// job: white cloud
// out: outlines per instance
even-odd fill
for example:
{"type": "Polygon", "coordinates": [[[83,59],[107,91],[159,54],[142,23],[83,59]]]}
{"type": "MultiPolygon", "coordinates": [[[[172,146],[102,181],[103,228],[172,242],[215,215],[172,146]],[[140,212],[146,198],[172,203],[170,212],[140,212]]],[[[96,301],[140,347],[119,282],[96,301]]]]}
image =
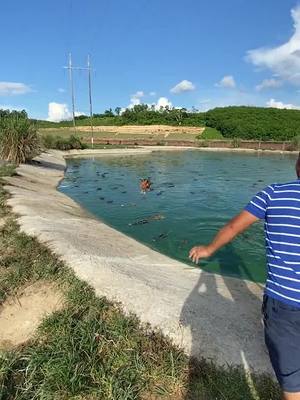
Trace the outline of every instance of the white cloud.
{"type": "Polygon", "coordinates": [[[161,107],[165,108],[167,107],[171,108],[172,107],[172,103],[165,97],[160,97],[155,105],[155,107],[158,111],[161,107]]]}
{"type": "Polygon", "coordinates": [[[231,75],[226,75],[219,81],[221,82],[216,83],[215,86],[218,87],[231,88],[235,88],[236,86],[236,84],[233,76],[231,75]]]}
{"type": "Polygon", "coordinates": [[[142,91],[137,91],[136,93],[131,96],[131,98],[138,99],[142,98],[143,96],[144,98],[144,92],[142,91]]]}
{"type": "Polygon", "coordinates": [[[256,86],[256,90],[259,91],[266,89],[275,88],[281,87],[283,83],[282,81],[272,78],[270,79],[264,79],[260,84],[256,86]]]}
{"type": "Polygon", "coordinates": [[[171,93],[175,94],[179,94],[183,92],[191,91],[195,90],[196,87],[195,86],[191,81],[186,80],[182,80],[182,81],[175,85],[170,91],[171,93]]]}
{"type": "Polygon", "coordinates": [[[21,111],[26,108],[19,106],[15,106],[7,104],[0,104],[0,110],[8,110],[13,111],[13,110],[17,111],[21,111]]]}
{"type": "Polygon", "coordinates": [[[141,100],[138,98],[132,98],[130,99],[130,103],[127,107],[128,109],[132,109],[135,105],[137,105],[141,104],[141,100]]]}
{"type": "Polygon", "coordinates": [[[300,5],[290,11],[294,22],[294,32],[290,39],[285,43],[277,47],[269,48],[260,48],[248,51],[246,59],[258,67],[268,69],[275,73],[282,79],[294,84],[299,85],[300,83],[300,5]]]}
{"type": "Polygon", "coordinates": [[[60,93],[64,93],[67,91],[63,88],[58,88],[58,92],[60,93]]]}
{"type": "Polygon", "coordinates": [[[72,115],[68,108],[67,104],[58,103],[54,102],[50,102],[48,106],[48,116],[47,121],[58,122],[64,120],[68,120],[72,118],[72,115]]]}
{"type": "Polygon", "coordinates": [[[131,109],[136,105],[142,104],[141,103],[141,98],[145,96],[144,92],[142,91],[137,91],[137,92],[132,95],[131,94],[130,100],[130,104],[126,107],[130,109],[131,109]]]}
{"type": "MultiPolygon", "coordinates": [[[[172,107],[172,103],[165,97],[160,97],[156,103],[154,103],[148,104],[148,107],[150,107],[154,106],[155,110],[160,110],[161,107],[165,108],[167,107],[171,108],[172,107]]],[[[143,104],[139,98],[135,98],[131,97],[130,102],[130,103],[126,108],[122,108],[121,111],[122,114],[126,109],[131,109],[136,105],[138,105],[143,104]]]]}
{"type": "Polygon", "coordinates": [[[149,94],[149,96],[156,96],[156,92],[155,91],[151,91],[149,94]]]}
{"type": "Polygon", "coordinates": [[[2,81],[1,83],[0,81],[0,96],[4,96],[17,95],[25,94],[31,92],[32,90],[29,86],[23,83],[13,82],[6,82],[2,81]]]}
{"type": "Polygon", "coordinates": [[[272,98],[265,104],[269,107],[281,109],[300,109],[300,106],[298,106],[291,104],[286,104],[280,101],[276,101],[276,100],[272,98]]]}

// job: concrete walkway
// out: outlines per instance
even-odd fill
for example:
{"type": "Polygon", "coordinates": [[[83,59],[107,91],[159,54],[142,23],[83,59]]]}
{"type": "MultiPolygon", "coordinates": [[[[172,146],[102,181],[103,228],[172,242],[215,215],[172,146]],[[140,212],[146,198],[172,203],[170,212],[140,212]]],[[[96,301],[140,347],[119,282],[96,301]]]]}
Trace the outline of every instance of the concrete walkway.
{"type": "MultiPolygon", "coordinates": [[[[18,220],[23,231],[30,235],[36,236],[62,258],[75,272],[77,276],[90,284],[99,296],[105,296],[111,300],[121,302],[125,311],[135,313],[141,320],[161,329],[164,334],[170,337],[189,354],[214,360],[218,364],[234,364],[252,368],[257,372],[272,372],[264,345],[260,311],[261,305],[262,287],[257,284],[232,278],[210,274],[171,259],[141,244],[92,217],[71,199],[56,190],[57,185],[64,175],[66,153],[52,151],[38,158],[38,162],[31,165],[21,165],[18,169],[18,176],[9,178],[6,189],[11,195],[8,203],[19,216],[18,220]]],[[[109,150],[97,151],[97,155],[150,153],[153,149],[145,149],[109,150]]],[[[96,153],[89,151],[84,153],[72,152],[71,155],[92,155],[96,153]]]]}

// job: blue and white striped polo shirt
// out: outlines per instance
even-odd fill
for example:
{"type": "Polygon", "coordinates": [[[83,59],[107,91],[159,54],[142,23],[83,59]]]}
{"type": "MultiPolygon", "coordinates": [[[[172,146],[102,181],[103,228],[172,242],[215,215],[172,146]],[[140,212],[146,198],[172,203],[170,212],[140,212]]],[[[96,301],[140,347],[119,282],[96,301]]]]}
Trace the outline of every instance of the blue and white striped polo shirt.
{"type": "Polygon", "coordinates": [[[272,184],[257,194],[244,209],[258,218],[265,220],[265,231],[267,263],[268,272],[265,292],[269,296],[292,305],[300,307],[300,180],[284,184],[272,184]]]}

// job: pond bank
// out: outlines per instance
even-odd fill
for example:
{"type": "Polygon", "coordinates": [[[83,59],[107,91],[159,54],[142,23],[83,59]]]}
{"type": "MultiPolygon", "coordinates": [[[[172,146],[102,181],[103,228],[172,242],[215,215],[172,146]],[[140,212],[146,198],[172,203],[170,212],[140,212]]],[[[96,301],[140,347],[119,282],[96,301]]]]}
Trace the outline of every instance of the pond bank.
{"type": "MultiPolygon", "coordinates": [[[[229,140],[215,140],[175,139],[170,138],[156,139],[149,139],[137,138],[133,139],[129,138],[127,139],[112,137],[102,138],[94,137],[94,143],[99,145],[116,146],[114,145],[131,146],[139,146],[162,147],[166,146],[168,147],[172,146],[177,147],[190,147],[192,148],[213,150],[215,149],[219,150],[248,151],[271,152],[292,153],[297,151],[293,150],[293,144],[289,142],[261,141],[241,140],[237,139],[229,140]]],[[[82,137],[81,140],[88,145],[90,143],[90,139],[86,137],[82,137]]]]}
{"type": "Polygon", "coordinates": [[[173,260],[150,249],[93,218],[76,203],[55,189],[58,183],[63,177],[65,168],[64,156],[91,156],[146,153],[153,150],[147,149],[105,150],[65,153],[52,151],[39,157],[34,164],[20,166],[17,171],[19,175],[9,178],[6,190],[12,195],[8,202],[19,216],[18,220],[23,231],[38,238],[45,243],[67,263],[75,272],[77,276],[90,284],[100,296],[105,296],[111,300],[121,302],[125,311],[134,313],[144,322],[150,323],[154,327],[160,327],[163,333],[169,336],[189,354],[202,358],[212,359],[218,364],[234,364],[252,368],[257,372],[271,372],[264,345],[260,317],[261,286],[250,282],[206,273],[173,260]]]}

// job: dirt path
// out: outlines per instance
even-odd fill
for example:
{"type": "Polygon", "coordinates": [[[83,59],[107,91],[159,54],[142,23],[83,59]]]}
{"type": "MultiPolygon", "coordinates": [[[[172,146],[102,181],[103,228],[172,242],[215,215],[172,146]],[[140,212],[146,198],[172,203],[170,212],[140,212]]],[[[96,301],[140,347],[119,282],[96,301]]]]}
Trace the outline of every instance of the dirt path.
{"type": "MultiPolygon", "coordinates": [[[[193,134],[197,135],[203,132],[205,128],[203,127],[174,126],[160,125],[126,125],[122,126],[96,126],[93,128],[95,132],[110,132],[116,134],[143,134],[147,135],[151,134],[155,135],[162,134],[170,135],[168,134],[193,134]]],[[[78,126],[78,130],[82,132],[86,131],[90,131],[90,126],[78,126]]],[[[47,128],[42,131],[53,130],[53,128],[47,128]]],[[[59,128],[62,130],[68,130],[71,128],[59,128]]]]}
{"type": "Polygon", "coordinates": [[[43,318],[48,315],[61,308],[63,303],[61,292],[50,282],[39,281],[21,290],[14,296],[7,299],[0,308],[0,349],[9,349],[15,346],[23,343],[30,339],[40,324],[43,318]]]}

